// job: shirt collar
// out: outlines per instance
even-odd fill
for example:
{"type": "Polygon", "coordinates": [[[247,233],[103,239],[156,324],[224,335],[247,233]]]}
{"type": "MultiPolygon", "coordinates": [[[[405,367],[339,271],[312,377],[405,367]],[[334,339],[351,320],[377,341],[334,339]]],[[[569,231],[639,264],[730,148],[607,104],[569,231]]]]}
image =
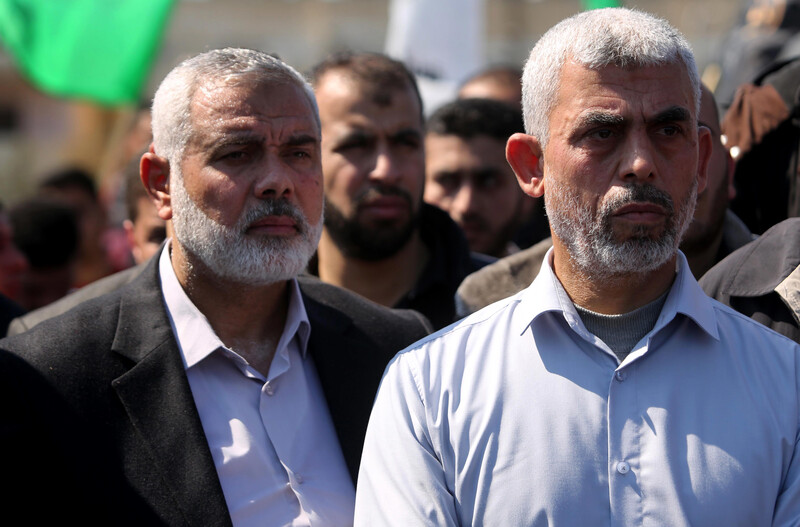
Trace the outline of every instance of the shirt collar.
{"type": "Polygon", "coordinates": [[[795,318],[800,320],[800,264],[780,283],[774,288],[775,292],[782,298],[784,302],[791,310],[795,318]]]}
{"type": "MultiPolygon", "coordinates": [[[[520,333],[524,332],[533,321],[544,313],[555,311],[561,312],[570,326],[577,332],[592,342],[597,339],[586,330],[571,300],[557,278],[552,267],[553,251],[551,247],[544,257],[544,263],[530,287],[521,294],[520,301],[520,333]]],[[[712,301],[702,290],[693,276],[683,253],[678,251],[676,266],[676,276],[656,324],[650,334],[660,331],[680,314],[684,315],[715,339],[720,339],[716,323],[716,316],[712,301]]]]}
{"type": "MultiPolygon", "coordinates": [[[[162,291],[174,334],[186,369],[195,365],[219,348],[227,349],[215,333],[205,316],[191,301],[180,284],[171,263],[171,240],[167,240],[159,259],[159,270],[162,291]]],[[[286,321],[273,361],[282,361],[281,357],[287,354],[288,343],[297,335],[299,350],[305,357],[310,333],[310,325],[298,284],[296,279],[290,279],[289,284],[289,302],[286,321]]]]}

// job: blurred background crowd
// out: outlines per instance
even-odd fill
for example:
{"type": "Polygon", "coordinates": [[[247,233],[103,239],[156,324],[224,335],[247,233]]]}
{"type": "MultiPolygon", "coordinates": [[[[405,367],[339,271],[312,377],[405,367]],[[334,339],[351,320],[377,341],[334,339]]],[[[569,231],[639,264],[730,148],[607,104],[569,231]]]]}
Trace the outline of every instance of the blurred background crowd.
{"type": "Polygon", "coordinates": [[[708,125],[724,145],[717,162],[720,176],[706,199],[714,238],[727,214],[734,214],[741,237],[726,249],[699,234],[694,241],[696,252],[714,245],[713,259],[692,267],[698,277],[719,258],[787,217],[800,215],[797,162],[800,133],[796,119],[800,73],[794,59],[800,56],[800,1],[788,0],[642,0],[635,3],[610,0],[141,0],[109,3],[101,0],[0,0],[0,292],[28,311],[48,304],[71,291],[148,259],[167,235],[165,225],[155,214],[138,179],[138,158],[150,143],[149,102],[159,81],[178,61],[205,50],[229,46],[254,48],[272,53],[304,72],[331,54],[343,51],[380,51],[404,62],[417,76],[428,124],[425,201],[444,209],[464,230],[472,251],[500,258],[546,241],[549,233],[542,206],[520,192],[503,157],[504,137],[521,130],[519,72],[532,45],[553,24],[578,10],[617,5],[640,8],[669,20],[691,40],[709,98],[705,103],[708,125]],[[450,136],[462,137],[481,161],[496,159],[495,168],[471,172],[469,185],[454,169],[437,167],[437,151],[465,160],[467,147],[447,143],[450,136]],[[458,97],[500,99],[503,107],[446,107],[458,97]],[[475,136],[494,138],[477,147],[475,136]],[[494,126],[470,125],[471,118],[494,126]]]}

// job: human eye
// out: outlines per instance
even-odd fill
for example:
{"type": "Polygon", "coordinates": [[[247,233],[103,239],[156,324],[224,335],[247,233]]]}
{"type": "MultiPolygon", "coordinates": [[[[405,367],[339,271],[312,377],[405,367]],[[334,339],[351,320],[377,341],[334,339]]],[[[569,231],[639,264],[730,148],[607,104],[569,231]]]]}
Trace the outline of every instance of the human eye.
{"type": "Polygon", "coordinates": [[[605,140],[612,138],[614,135],[614,131],[609,128],[600,128],[589,131],[587,135],[590,139],[605,140]]]}
{"type": "Polygon", "coordinates": [[[421,135],[413,131],[406,131],[396,135],[393,139],[393,142],[398,145],[414,149],[416,149],[420,147],[422,143],[421,135]]]}
{"type": "Polygon", "coordinates": [[[212,164],[217,166],[223,170],[227,170],[224,167],[234,168],[248,164],[251,160],[253,154],[247,149],[229,149],[225,149],[217,152],[212,156],[212,164]]]}
{"type": "Polygon", "coordinates": [[[671,137],[676,136],[682,133],[682,127],[676,124],[668,124],[660,127],[659,133],[667,137],[671,137]]]}
{"type": "Polygon", "coordinates": [[[454,192],[459,187],[460,183],[460,179],[456,174],[450,173],[439,173],[434,176],[433,181],[437,184],[444,189],[445,193],[449,194],[454,192]]]}
{"type": "Polygon", "coordinates": [[[243,159],[248,156],[246,151],[240,150],[236,150],[225,153],[220,156],[220,159],[225,160],[239,160],[243,159]]]}
{"type": "Polygon", "coordinates": [[[312,156],[311,153],[305,150],[296,150],[292,152],[291,151],[290,155],[295,158],[300,159],[311,159],[312,156]]]}
{"type": "Polygon", "coordinates": [[[343,138],[334,146],[333,151],[341,153],[365,148],[369,146],[370,140],[365,134],[358,133],[349,135],[343,138]]]}
{"type": "Polygon", "coordinates": [[[313,149],[309,147],[305,148],[295,148],[288,151],[286,155],[288,161],[296,166],[308,166],[316,157],[313,149]]]}
{"type": "Polygon", "coordinates": [[[253,142],[246,141],[244,142],[232,142],[222,144],[213,150],[211,158],[216,163],[221,163],[234,164],[249,161],[255,154],[255,146],[253,142]]]}
{"type": "Polygon", "coordinates": [[[481,189],[488,190],[498,187],[500,182],[499,178],[499,174],[495,172],[487,172],[479,174],[476,178],[476,186],[481,189]]]}

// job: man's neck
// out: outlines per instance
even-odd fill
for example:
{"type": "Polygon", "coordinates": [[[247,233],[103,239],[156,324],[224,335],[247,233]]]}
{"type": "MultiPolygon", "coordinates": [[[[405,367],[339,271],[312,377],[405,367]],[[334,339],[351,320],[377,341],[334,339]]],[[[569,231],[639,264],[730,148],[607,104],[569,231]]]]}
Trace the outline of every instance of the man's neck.
{"type": "Polygon", "coordinates": [[[189,255],[173,242],[171,259],[177,278],[190,300],[205,317],[218,337],[226,346],[240,354],[254,368],[266,376],[285,325],[288,308],[288,287],[285,281],[263,286],[255,286],[236,283],[216,276],[202,263],[189,255]]]}
{"type": "Polygon", "coordinates": [[[368,261],[347,257],[338,247],[324,229],[317,252],[319,278],[323,281],[352,291],[377,303],[390,307],[395,305],[415,286],[427,263],[429,254],[417,230],[403,248],[392,256],[378,261],[368,261]]]}
{"type": "Polygon", "coordinates": [[[577,305],[596,313],[605,314],[622,314],[631,312],[659,298],[674,283],[676,255],[659,268],[653,271],[601,277],[588,276],[577,267],[564,246],[554,239],[553,266],[556,276],[573,302],[577,305]]]}

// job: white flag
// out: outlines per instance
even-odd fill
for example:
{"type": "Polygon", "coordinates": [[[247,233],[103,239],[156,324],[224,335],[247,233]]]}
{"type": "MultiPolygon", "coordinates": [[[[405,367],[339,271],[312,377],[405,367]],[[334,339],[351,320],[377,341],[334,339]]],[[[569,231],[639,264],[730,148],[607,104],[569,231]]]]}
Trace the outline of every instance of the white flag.
{"type": "Polygon", "coordinates": [[[386,46],[387,55],[402,61],[416,74],[428,114],[442,104],[454,98],[458,86],[464,79],[484,66],[484,46],[485,40],[484,17],[484,0],[392,0],[390,4],[386,46]]]}

